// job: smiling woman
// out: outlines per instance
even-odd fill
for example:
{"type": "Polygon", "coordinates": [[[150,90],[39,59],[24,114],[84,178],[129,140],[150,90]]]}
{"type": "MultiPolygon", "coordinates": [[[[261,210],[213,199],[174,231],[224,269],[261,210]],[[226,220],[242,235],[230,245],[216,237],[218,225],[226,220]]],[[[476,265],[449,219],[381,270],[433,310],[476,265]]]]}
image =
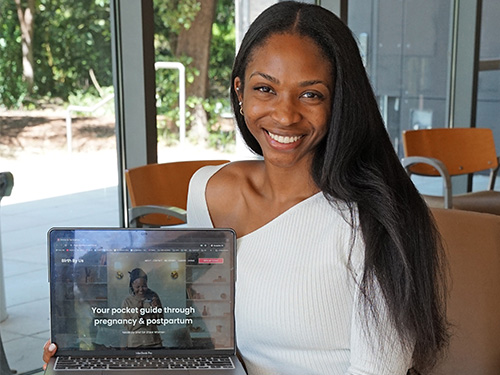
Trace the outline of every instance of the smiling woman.
{"type": "Polygon", "coordinates": [[[304,162],[307,167],[305,171],[309,176],[309,167],[316,147],[327,133],[327,124],[331,111],[333,84],[331,73],[331,65],[314,41],[310,38],[292,34],[278,34],[270,37],[264,45],[255,51],[243,77],[236,77],[234,83],[241,109],[245,114],[246,125],[261,147],[265,160],[272,164],[291,167],[296,163],[304,162]]]}
{"type": "Polygon", "coordinates": [[[426,371],[431,368],[446,345],[448,336],[442,297],[444,286],[442,250],[435,227],[425,204],[402,168],[389,139],[354,39],[349,29],[334,15],[321,7],[295,2],[281,2],[267,9],[253,23],[243,40],[233,66],[231,98],[239,129],[249,147],[264,158],[260,161],[246,161],[202,169],[192,178],[188,204],[188,224],[196,226],[233,227],[238,235],[238,276],[236,308],[238,346],[250,374],[405,374],[411,368],[426,371]]]}
{"type": "Polygon", "coordinates": [[[321,7],[287,0],[271,6],[254,21],[243,40],[233,66],[231,98],[238,126],[248,146],[263,159],[202,168],[191,178],[187,209],[188,225],[196,227],[231,227],[238,235],[237,278],[235,307],[237,344],[249,375],[274,374],[300,375],[307,374],[405,375],[410,368],[425,372],[433,366],[447,342],[447,328],[443,304],[442,249],[428,209],[402,167],[388,137],[351,31],[335,15],[321,7]]]}

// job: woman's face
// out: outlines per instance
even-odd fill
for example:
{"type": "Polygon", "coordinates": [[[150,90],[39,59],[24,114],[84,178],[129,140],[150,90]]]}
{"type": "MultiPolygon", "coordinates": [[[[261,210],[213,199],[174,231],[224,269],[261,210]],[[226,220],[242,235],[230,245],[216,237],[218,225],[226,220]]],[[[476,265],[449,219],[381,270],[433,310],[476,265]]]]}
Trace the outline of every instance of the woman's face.
{"type": "Polygon", "coordinates": [[[315,149],[327,132],[327,124],[330,119],[334,84],[331,71],[331,64],[323,55],[320,49],[312,39],[293,34],[275,34],[254,51],[245,72],[245,84],[243,89],[240,77],[236,78],[234,84],[240,100],[248,129],[257,140],[262,149],[265,160],[282,167],[291,167],[301,162],[310,163],[315,149]]]}
{"type": "Polygon", "coordinates": [[[132,282],[132,287],[134,294],[135,295],[139,297],[144,297],[147,290],[148,290],[147,281],[143,278],[138,278],[132,282]]]}

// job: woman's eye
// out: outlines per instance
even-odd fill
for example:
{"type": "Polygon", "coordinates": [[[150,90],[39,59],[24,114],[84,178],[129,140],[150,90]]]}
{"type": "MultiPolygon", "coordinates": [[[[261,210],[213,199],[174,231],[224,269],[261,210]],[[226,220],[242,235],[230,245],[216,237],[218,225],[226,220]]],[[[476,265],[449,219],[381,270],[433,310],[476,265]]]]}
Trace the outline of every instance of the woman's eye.
{"type": "Polygon", "coordinates": [[[302,95],[302,96],[308,99],[313,99],[317,98],[321,99],[323,96],[323,95],[313,92],[307,92],[302,95]]]}
{"type": "Polygon", "coordinates": [[[256,87],[255,90],[258,91],[265,93],[271,93],[272,91],[273,90],[269,87],[265,86],[258,86],[260,87],[256,87]]]}

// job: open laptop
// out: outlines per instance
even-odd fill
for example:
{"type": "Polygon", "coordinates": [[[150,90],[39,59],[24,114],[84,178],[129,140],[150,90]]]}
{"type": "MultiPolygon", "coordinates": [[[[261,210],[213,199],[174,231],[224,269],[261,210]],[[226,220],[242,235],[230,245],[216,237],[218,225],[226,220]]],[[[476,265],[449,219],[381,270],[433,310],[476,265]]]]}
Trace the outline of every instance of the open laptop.
{"type": "Polygon", "coordinates": [[[229,229],[53,228],[48,234],[50,297],[51,339],[59,348],[47,366],[46,375],[127,373],[132,374],[197,374],[201,375],[220,374],[246,374],[236,355],[234,325],[235,233],[229,229]]]}

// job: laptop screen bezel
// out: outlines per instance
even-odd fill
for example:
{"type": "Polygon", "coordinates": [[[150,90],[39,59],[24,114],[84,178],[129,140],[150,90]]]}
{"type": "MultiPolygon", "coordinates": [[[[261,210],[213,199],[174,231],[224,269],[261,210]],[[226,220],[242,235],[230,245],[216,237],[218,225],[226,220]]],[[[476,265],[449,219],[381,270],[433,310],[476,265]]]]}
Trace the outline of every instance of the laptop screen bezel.
{"type": "Polygon", "coordinates": [[[54,335],[53,317],[56,302],[54,296],[54,289],[56,285],[53,280],[53,275],[54,257],[53,252],[55,247],[51,245],[53,235],[63,232],[86,231],[106,231],[114,233],[131,231],[160,232],[174,232],[180,235],[188,234],[190,232],[196,232],[200,237],[205,233],[212,233],[216,232],[223,233],[226,238],[230,239],[231,246],[230,253],[230,290],[231,312],[232,316],[230,332],[231,336],[232,347],[218,349],[202,348],[121,348],[100,347],[92,350],[86,350],[70,348],[58,348],[57,355],[64,355],[88,357],[97,356],[123,356],[150,357],[170,355],[234,355],[236,351],[234,312],[234,305],[235,287],[234,283],[236,276],[236,235],[233,229],[227,228],[128,228],[106,227],[54,227],[49,230],[47,234],[48,262],[49,266],[50,308],[50,315],[51,341],[57,345],[54,335]]]}

